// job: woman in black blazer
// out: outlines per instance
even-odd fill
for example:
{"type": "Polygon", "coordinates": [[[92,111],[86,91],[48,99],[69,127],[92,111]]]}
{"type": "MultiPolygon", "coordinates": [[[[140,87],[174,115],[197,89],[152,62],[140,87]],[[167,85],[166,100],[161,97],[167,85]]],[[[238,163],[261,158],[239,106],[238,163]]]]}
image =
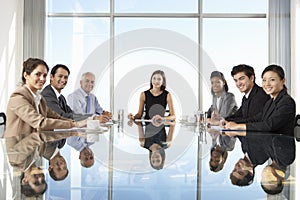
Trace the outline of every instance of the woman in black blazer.
{"type": "Polygon", "coordinates": [[[295,114],[295,102],[291,96],[287,93],[287,89],[285,83],[285,76],[283,68],[277,65],[271,65],[266,67],[262,73],[262,86],[265,92],[271,96],[271,100],[267,101],[264,107],[262,115],[256,117],[250,122],[243,124],[238,124],[234,122],[226,122],[224,126],[227,129],[249,130],[252,131],[270,131],[278,133],[278,134],[293,135],[294,124],[295,114]]]}

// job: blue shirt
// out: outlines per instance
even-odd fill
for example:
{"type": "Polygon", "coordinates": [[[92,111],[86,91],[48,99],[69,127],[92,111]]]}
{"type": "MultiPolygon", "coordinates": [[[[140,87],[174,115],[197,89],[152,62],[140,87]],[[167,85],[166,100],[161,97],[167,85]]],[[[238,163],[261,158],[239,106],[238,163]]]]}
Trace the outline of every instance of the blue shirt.
{"type": "Polygon", "coordinates": [[[93,144],[93,142],[86,142],[88,141],[84,138],[77,136],[71,136],[73,137],[68,137],[67,140],[67,144],[72,147],[76,150],[80,152],[81,151],[87,146],[89,146],[93,144]]]}
{"type": "Polygon", "coordinates": [[[101,115],[103,111],[103,109],[100,105],[95,95],[91,93],[89,94],[90,98],[90,112],[88,113],[86,113],[86,97],[88,96],[86,92],[81,88],[80,88],[76,90],[68,96],[68,103],[74,113],[79,114],[90,114],[101,115]]]}

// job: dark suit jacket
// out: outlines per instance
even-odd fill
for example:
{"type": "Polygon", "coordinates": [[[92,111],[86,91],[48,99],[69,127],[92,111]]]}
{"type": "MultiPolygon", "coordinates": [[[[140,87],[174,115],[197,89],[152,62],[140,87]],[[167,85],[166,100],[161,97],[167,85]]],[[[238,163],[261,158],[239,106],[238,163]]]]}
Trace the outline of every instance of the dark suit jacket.
{"type": "Polygon", "coordinates": [[[272,137],[272,149],[274,149],[274,151],[272,151],[270,155],[271,159],[275,161],[281,169],[285,171],[287,167],[288,166],[294,162],[295,158],[295,150],[296,150],[294,137],[291,137],[283,135],[277,135],[272,137]]]}
{"type": "Polygon", "coordinates": [[[241,106],[235,114],[225,119],[228,121],[233,121],[239,123],[244,123],[248,121],[252,121],[252,119],[261,114],[265,104],[270,98],[270,96],[265,93],[261,87],[260,87],[256,84],[255,83],[249,95],[247,103],[248,109],[246,110],[248,110],[245,116],[243,115],[242,108],[242,107],[246,105],[241,105],[241,106]]]}
{"type": "Polygon", "coordinates": [[[251,161],[254,166],[261,165],[263,164],[268,160],[269,156],[266,151],[265,148],[265,144],[264,144],[267,139],[266,137],[270,135],[264,135],[264,137],[260,137],[257,135],[252,135],[248,136],[248,133],[246,137],[239,137],[241,144],[243,153],[247,153],[251,161]]]}
{"type": "Polygon", "coordinates": [[[282,135],[275,134],[271,132],[261,132],[253,134],[249,134],[245,137],[238,138],[241,140],[243,152],[245,153],[247,152],[253,164],[262,164],[270,158],[277,163],[282,170],[286,170],[286,167],[293,163],[295,159],[295,141],[293,137],[282,135]]]}
{"type": "Polygon", "coordinates": [[[255,118],[254,122],[250,122],[246,123],[246,129],[250,131],[270,131],[275,132],[279,134],[283,134],[292,136],[293,135],[296,107],[295,102],[291,96],[287,94],[287,92],[284,88],[278,95],[275,100],[271,99],[265,104],[262,115],[263,116],[255,118]]]}
{"type": "Polygon", "coordinates": [[[63,98],[65,102],[66,106],[66,110],[63,110],[59,105],[58,99],[55,93],[50,84],[43,89],[42,94],[46,100],[47,104],[47,106],[53,110],[57,113],[62,116],[71,119],[75,119],[73,120],[78,121],[86,119],[93,115],[87,115],[75,114],[69,106],[68,106],[66,101],[65,98],[63,98]]]}

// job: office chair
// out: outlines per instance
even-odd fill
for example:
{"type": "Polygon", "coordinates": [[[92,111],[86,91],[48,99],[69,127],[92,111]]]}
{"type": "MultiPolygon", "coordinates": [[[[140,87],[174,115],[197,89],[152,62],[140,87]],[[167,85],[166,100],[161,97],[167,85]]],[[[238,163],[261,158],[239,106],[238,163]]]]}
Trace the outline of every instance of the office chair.
{"type": "Polygon", "coordinates": [[[296,115],[295,121],[294,134],[295,137],[297,141],[300,141],[300,114],[296,115]]]}
{"type": "Polygon", "coordinates": [[[6,121],[6,117],[5,113],[1,112],[0,115],[0,138],[1,138],[5,130],[6,121]]]}

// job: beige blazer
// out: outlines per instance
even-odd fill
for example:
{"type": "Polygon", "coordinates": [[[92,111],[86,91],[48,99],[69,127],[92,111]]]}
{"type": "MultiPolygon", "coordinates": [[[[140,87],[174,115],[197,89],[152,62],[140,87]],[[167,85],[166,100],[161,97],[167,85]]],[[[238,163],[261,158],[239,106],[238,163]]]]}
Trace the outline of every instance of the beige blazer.
{"type": "Polygon", "coordinates": [[[3,136],[5,138],[10,137],[17,136],[21,139],[34,132],[42,130],[47,130],[67,128],[71,128],[71,120],[62,117],[47,107],[45,99],[42,97],[39,105],[39,109],[40,113],[37,112],[33,96],[29,90],[26,86],[22,86],[17,88],[15,92],[11,95],[7,106],[6,117],[7,115],[6,129],[3,136]]]}

